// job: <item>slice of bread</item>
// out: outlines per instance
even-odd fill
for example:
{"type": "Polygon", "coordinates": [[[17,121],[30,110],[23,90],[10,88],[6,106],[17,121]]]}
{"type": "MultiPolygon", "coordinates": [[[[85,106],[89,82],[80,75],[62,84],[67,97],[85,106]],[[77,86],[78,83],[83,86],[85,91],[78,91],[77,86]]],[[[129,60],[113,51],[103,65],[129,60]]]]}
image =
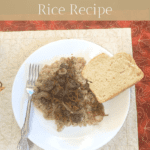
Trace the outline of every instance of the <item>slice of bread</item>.
{"type": "Polygon", "coordinates": [[[93,92],[97,98],[100,103],[102,103],[116,96],[123,91],[128,88],[135,84],[143,78],[144,76],[143,72],[141,70],[136,64],[132,56],[126,53],[122,52],[117,54],[112,57],[109,57],[109,56],[105,54],[101,54],[92,59],[84,68],[82,72],[82,76],[88,80],[91,81],[90,86],[90,88],[93,92]]]}

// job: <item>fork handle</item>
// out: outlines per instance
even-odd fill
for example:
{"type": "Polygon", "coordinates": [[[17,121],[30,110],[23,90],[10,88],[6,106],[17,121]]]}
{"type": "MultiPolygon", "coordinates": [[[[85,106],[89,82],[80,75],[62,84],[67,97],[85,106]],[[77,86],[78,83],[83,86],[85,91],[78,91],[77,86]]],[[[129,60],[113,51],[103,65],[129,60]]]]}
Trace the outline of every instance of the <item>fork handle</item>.
{"type": "Polygon", "coordinates": [[[22,126],[21,135],[23,137],[27,137],[27,136],[29,132],[29,121],[30,115],[31,105],[31,101],[32,95],[28,94],[28,105],[27,106],[26,115],[23,127],[22,126]]]}
{"type": "Polygon", "coordinates": [[[29,132],[29,119],[30,115],[31,103],[31,99],[32,97],[29,93],[28,95],[28,102],[26,114],[25,120],[23,126],[21,130],[21,138],[18,144],[18,150],[29,150],[29,146],[27,140],[27,136],[29,132]]]}

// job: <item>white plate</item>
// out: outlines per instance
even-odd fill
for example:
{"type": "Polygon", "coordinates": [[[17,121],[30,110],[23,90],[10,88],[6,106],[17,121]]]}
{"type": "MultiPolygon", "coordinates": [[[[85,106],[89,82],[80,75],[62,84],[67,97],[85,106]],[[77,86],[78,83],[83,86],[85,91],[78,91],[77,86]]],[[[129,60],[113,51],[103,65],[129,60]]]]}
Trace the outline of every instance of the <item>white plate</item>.
{"type": "MultiPolygon", "coordinates": [[[[53,121],[48,121],[43,118],[41,113],[35,109],[32,104],[30,123],[30,128],[29,139],[34,143],[40,147],[47,150],[94,150],[104,145],[108,142],[115,136],[122,126],[126,118],[129,109],[130,101],[130,89],[128,89],[123,92],[111,100],[104,103],[105,112],[110,116],[104,117],[103,121],[99,123],[100,124],[96,126],[78,127],[66,127],[62,132],[58,133],[56,130],[56,126],[53,121]]],[[[23,125],[25,116],[25,112],[27,104],[26,93],[25,89],[26,83],[27,72],[26,68],[27,64],[34,63],[49,63],[49,64],[53,62],[61,57],[78,56],[85,58],[88,63],[90,59],[101,53],[105,53],[112,56],[108,51],[98,45],[87,41],[74,39],[69,39],[65,40],[62,40],[50,43],[40,48],[27,58],[20,68],[17,74],[13,85],[12,94],[12,105],[15,117],[20,129],[23,125]]]]}

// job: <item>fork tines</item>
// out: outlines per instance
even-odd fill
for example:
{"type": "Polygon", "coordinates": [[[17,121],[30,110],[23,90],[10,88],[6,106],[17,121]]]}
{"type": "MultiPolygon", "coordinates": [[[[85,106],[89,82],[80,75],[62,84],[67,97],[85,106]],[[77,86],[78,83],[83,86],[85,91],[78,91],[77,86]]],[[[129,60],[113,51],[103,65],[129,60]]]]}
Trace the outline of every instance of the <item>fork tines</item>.
{"type": "Polygon", "coordinates": [[[39,65],[37,64],[30,64],[29,67],[29,71],[28,80],[28,84],[33,85],[31,86],[35,85],[35,82],[39,76],[39,65]]]}

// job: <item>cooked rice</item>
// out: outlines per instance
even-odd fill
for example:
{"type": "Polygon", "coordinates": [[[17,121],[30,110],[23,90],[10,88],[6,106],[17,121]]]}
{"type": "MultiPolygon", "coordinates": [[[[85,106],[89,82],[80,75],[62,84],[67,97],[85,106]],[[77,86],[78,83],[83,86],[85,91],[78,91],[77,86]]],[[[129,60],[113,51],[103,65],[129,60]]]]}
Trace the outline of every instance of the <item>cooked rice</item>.
{"type": "Polygon", "coordinates": [[[61,131],[66,126],[79,126],[94,125],[102,121],[104,116],[105,116],[103,104],[99,103],[89,87],[88,81],[82,77],[81,73],[84,66],[85,66],[86,62],[84,58],[76,57],[69,58],[62,58],[58,61],[57,61],[50,65],[45,65],[42,69],[37,80],[34,93],[32,97],[32,100],[36,108],[43,112],[44,119],[55,120],[57,127],[57,131],[61,131]]]}

